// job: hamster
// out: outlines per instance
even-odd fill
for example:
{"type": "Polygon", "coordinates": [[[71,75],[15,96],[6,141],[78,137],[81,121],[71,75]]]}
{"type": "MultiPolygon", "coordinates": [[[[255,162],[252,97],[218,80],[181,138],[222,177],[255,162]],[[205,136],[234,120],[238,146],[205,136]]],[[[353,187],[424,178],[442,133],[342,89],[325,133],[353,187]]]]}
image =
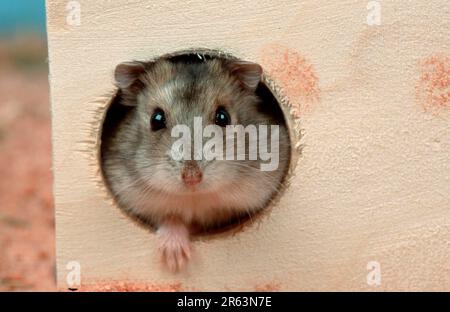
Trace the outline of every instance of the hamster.
{"type": "MultiPolygon", "coordinates": [[[[178,271],[184,268],[191,256],[191,237],[196,228],[207,229],[240,217],[248,216],[265,207],[278,191],[288,169],[290,158],[290,140],[283,115],[278,105],[264,101],[261,83],[263,71],[261,65],[236,59],[208,58],[178,58],[174,57],[148,62],[133,61],[119,64],[115,70],[115,82],[118,89],[116,104],[122,115],[102,137],[101,159],[103,174],[109,188],[120,208],[129,214],[155,227],[159,242],[159,250],[162,260],[171,271],[178,271]],[[258,156],[256,160],[220,159],[207,160],[197,158],[175,160],[171,151],[178,137],[173,137],[172,130],[177,125],[185,125],[192,130],[195,117],[201,117],[203,127],[210,126],[223,129],[230,125],[277,125],[279,130],[278,146],[279,158],[276,170],[266,171],[261,170],[262,159],[258,156]]],[[[229,138],[224,138],[225,145],[231,144],[229,138]]],[[[251,149],[246,149],[244,155],[249,155],[251,149]]]]}

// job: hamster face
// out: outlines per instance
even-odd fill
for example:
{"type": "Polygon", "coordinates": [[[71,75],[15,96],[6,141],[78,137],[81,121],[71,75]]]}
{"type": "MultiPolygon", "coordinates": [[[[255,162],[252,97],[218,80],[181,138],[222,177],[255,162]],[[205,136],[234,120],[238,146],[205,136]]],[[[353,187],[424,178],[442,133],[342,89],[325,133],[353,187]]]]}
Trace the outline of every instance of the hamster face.
{"type": "MultiPolygon", "coordinates": [[[[288,167],[290,153],[289,138],[284,122],[261,109],[261,99],[254,93],[261,79],[262,69],[257,64],[233,60],[210,59],[202,62],[184,63],[162,60],[151,63],[132,62],[117,66],[115,76],[121,95],[121,104],[130,108],[130,112],[117,126],[112,134],[103,144],[102,151],[103,171],[110,188],[122,209],[156,225],[166,218],[175,216],[187,223],[198,223],[204,225],[219,223],[236,214],[247,214],[264,207],[278,190],[288,167]],[[249,150],[246,145],[244,160],[232,159],[216,159],[208,160],[197,152],[202,151],[209,138],[202,137],[201,149],[195,150],[195,134],[200,119],[202,132],[207,125],[221,132],[224,147],[231,143],[237,151],[236,141],[226,136],[226,127],[232,125],[253,126],[266,125],[278,125],[280,139],[275,141],[279,147],[277,169],[270,171],[261,171],[261,164],[266,163],[259,156],[253,160],[248,159],[249,150]],[[191,144],[190,159],[174,160],[174,145],[181,137],[173,135],[174,126],[184,125],[191,133],[189,140],[191,144]]],[[[271,136],[261,138],[269,141],[269,149],[271,136]]]]}

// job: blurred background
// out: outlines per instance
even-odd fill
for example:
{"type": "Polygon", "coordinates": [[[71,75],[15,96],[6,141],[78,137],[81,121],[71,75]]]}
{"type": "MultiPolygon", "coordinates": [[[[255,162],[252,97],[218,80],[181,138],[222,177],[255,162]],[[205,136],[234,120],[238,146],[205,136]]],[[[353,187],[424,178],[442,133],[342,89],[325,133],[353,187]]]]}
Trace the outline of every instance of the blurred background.
{"type": "Polygon", "coordinates": [[[0,5],[0,291],[35,290],[55,290],[55,258],[54,225],[52,191],[50,114],[47,53],[45,26],[45,0],[17,0],[11,1],[1,0],[0,5]]]}

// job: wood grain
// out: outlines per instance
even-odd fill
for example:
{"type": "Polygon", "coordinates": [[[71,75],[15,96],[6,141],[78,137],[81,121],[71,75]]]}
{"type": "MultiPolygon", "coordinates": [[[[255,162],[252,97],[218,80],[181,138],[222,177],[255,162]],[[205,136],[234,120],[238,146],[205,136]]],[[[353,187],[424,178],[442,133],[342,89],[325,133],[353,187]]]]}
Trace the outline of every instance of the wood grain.
{"type": "MultiPolygon", "coordinates": [[[[67,262],[75,260],[81,264],[82,285],[122,281],[159,285],[179,285],[179,290],[450,290],[450,104],[443,105],[438,114],[424,110],[423,97],[417,95],[417,85],[422,86],[423,63],[437,55],[448,58],[450,49],[450,5],[448,0],[414,1],[381,1],[381,26],[367,26],[367,2],[351,0],[331,1],[250,1],[93,1],[81,0],[81,25],[67,25],[66,1],[47,0],[48,35],[53,125],[53,163],[59,288],[66,289],[67,262]],[[297,165],[292,183],[268,217],[234,236],[194,242],[195,258],[186,272],[174,276],[162,270],[157,260],[154,235],[130,221],[115,207],[102,186],[95,160],[98,131],[108,98],[104,96],[113,91],[112,75],[115,65],[123,61],[135,59],[143,60],[180,50],[198,47],[223,50],[245,59],[261,63],[294,106],[298,106],[298,115],[304,134],[302,141],[305,147],[297,165]],[[366,281],[369,261],[377,261],[381,267],[381,286],[369,286],[366,281]],[[304,63],[283,61],[283,51],[288,51],[304,63]],[[301,89],[306,86],[318,96],[311,100],[301,89]],[[295,80],[300,81],[298,86],[288,83],[295,80]],[[279,56],[269,48],[276,46],[279,56]]],[[[448,68],[441,72],[445,86],[449,73],[448,68]]]]}

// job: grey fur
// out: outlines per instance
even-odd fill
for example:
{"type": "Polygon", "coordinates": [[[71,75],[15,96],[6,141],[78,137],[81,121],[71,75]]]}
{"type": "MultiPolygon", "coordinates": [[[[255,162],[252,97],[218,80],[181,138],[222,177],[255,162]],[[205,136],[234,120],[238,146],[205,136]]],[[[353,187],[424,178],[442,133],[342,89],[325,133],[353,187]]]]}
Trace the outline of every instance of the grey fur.
{"type": "MultiPolygon", "coordinates": [[[[261,110],[261,100],[250,86],[254,85],[254,75],[246,84],[246,76],[241,76],[234,69],[237,61],[217,59],[206,59],[192,64],[178,63],[162,60],[150,63],[139,63],[145,65],[145,72],[137,72],[134,83],[128,83],[120,90],[121,104],[130,108],[125,117],[121,119],[109,136],[103,138],[102,151],[102,162],[104,175],[120,207],[133,216],[143,219],[157,228],[165,219],[176,217],[188,226],[198,224],[204,227],[225,222],[236,215],[247,215],[263,208],[278,191],[281,183],[287,171],[290,159],[290,149],[289,136],[283,119],[261,110]],[[201,116],[205,122],[213,123],[217,106],[224,106],[231,116],[232,124],[253,125],[271,125],[275,124],[280,126],[280,164],[277,170],[263,173],[260,169],[260,160],[233,161],[229,160],[199,161],[198,163],[204,174],[204,180],[195,193],[185,188],[180,178],[180,172],[183,165],[183,161],[174,161],[170,156],[170,148],[175,139],[170,136],[171,127],[177,124],[185,124],[191,127],[195,116],[201,116]],[[153,133],[150,129],[150,117],[157,107],[165,111],[168,128],[153,133]]],[[[124,82],[118,77],[118,86],[124,82]]]]}

